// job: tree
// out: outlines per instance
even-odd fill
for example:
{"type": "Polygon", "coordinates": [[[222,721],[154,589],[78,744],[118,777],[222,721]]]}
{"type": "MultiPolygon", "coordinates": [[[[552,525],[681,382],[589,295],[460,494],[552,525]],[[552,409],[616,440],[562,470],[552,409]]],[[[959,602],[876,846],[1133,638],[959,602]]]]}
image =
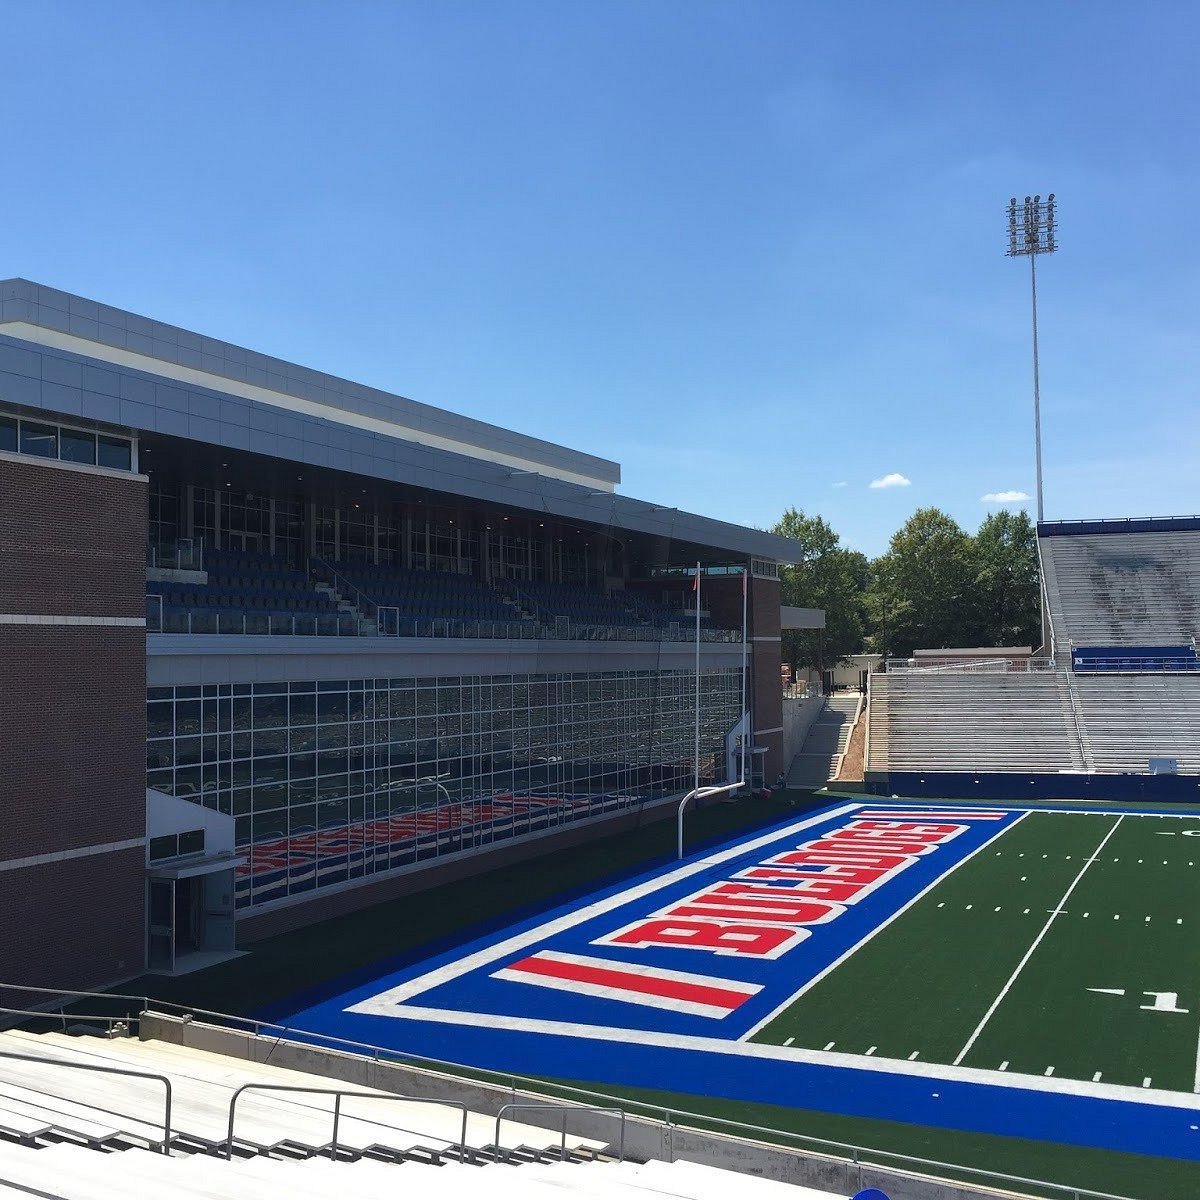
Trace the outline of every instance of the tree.
{"type": "Polygon", "coordinates": [[[975,644],[986,646],[1007,646],[1028,645],[1037,649],[1041,642],[1040,581],[1036,531],[1026,511],[1015,512],[1001,511],[987,516],[972,541],[972,595],[973,619],[977,630],[975,644]]]}
{"type": "Polygon", "coordinates": [[[782,604],[825,610],[826,629],[784,631],[782,651],[784,660],[801,667],[829,667],[844,657],[862,650],[864,637],[863,595],[870,566],[865,556],[840,546],[839,537],[822,518],[789,507],[772,531],[798,542],[801,548],[799,565],[780,568],[782,604]]]}
{"type": "Polygon", "coordinates": [[[892,538],[887,552],[874,562],[866,606],[874,628],[873,643],[877,652],[906,658],[918,647],[936,648],[971,644],[975,621],[971,598],[974,584],[972,538],[948,515],[936,508],[918,509],[892,538]]]}

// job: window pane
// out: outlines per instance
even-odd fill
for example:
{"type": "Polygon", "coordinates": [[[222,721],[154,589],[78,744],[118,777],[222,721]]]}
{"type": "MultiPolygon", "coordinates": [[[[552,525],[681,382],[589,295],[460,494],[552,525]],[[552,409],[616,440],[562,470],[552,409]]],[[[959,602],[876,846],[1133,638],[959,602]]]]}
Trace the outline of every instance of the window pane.
{"type": "Polygon", "coordinates": [[[26,421],[20,423],[20,452],[27,454],[56,459],[58,454],[57,441],[57,427],[26,421]]]}
{"type": "Polygon", "coordinates": [[[6,417],[0,416],[0,451],[17,451],[17,424],[15,419],[6,417]]]}
{"type": "Polygon", "coordinates": [[[125,439],[110,437],[101,435],[98,440],[98,459],[99,465],[117,469],[130,470],[132,466],[131,443],[125,439]]]}
{"type": "Polygon", "coordinates": [[[149,857],[151,862],[176,856],[177,850],[177,844],[178,840],[176,835],[168,835],[160,837],[151,838],[149,844],[149,857]]]}
{"type": "Polygon", "coordinates": [[[205,833],[203,829],[181,832],[178,837],[178,854],[185,855],[203,853],[205,846],[205,833]]]}
{"type": "Polygon", "coordinates": [[[63,461],[91,464],[96,464],[96,438],[94,434],[63,428],[60,432],[60,456],[63,461]]]}

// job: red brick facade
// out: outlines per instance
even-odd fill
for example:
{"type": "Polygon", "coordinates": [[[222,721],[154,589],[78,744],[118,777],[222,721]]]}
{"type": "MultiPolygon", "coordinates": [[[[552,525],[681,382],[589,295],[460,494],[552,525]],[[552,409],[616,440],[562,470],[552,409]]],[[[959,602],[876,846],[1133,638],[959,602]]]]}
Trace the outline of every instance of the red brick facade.
{"type": "Polygon", "coordinates": [[[91,987],[140,972],[144,954],[144,850],[138,846],[92,853],[87,849],[142,839],[145,829],[145,629],[139,625],[70,622],[74,618],[143,618],[146,485],[143,478],[76,469],[0,456],[0,797],[0,962],[6,980],[55,987],[91,987]],[[24,616],[55,619],[23,623],[24,616]]]}

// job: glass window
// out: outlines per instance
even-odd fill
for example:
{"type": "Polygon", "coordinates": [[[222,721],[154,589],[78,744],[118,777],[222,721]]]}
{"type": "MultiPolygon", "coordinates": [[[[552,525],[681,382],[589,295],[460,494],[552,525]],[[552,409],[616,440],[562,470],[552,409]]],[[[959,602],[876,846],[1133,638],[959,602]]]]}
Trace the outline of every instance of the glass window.
{"type": "Polygon", "coordinates": [[[64,428],[60,432],[60,456],[63,461],[95,465],[96,461],[96,435],[82,431],[64,428]]]}
{"type": "Polygon", "coordinates": [[[98,439],[98,461],[99,465],[116,469],[127,470],[132,470],[132,450],[130,440],[101,435],[98,439]]]}
{"type": "Polygon", "coordinates": [[[149,858],[151,862],[173,857],[177,854],[178,836],[173,834],[149,839],[149,858]]]}
{"type": "Polygon", "coordinates": [[[0,451],[8,451],[15,452],[17,448],[17,421],[12,418],[0,416],[0,451]]]}
{"type": "Polygon", "coordinates": [[[201,829],[182,832],[178,836],[178,855],[200,854],[204,852],[205,846],[205,831],[201,829]]]}
{"type": "Polygon", "coordinates": [[[20,424],[20,451],[25,454],[49,458],[58,458],[58,427],[23,420],[20,424]]]}

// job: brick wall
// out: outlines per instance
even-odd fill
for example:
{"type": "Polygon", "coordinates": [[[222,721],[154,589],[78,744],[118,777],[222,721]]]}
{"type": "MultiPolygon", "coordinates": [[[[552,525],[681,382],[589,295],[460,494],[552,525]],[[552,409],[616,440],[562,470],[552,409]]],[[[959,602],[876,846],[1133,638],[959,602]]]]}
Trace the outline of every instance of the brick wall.
{"type": "Polygon", "coordinates": [[[144,935],[144,851],[139,847],[59,860],[55,855],[145,836],[145,630],[139,626],[69,623],[71,618],[143,618],[146,481],[0,456],[0,805],[0,974],[15,982],[37,982],[56,987],[89,987],[137,973],[142,966],[144,935]],[[57,618],[49,623],[19,621],[26,616],[57,618]],[[33,865],[16,865],[18,859],[50,859],[33,865]]]}

